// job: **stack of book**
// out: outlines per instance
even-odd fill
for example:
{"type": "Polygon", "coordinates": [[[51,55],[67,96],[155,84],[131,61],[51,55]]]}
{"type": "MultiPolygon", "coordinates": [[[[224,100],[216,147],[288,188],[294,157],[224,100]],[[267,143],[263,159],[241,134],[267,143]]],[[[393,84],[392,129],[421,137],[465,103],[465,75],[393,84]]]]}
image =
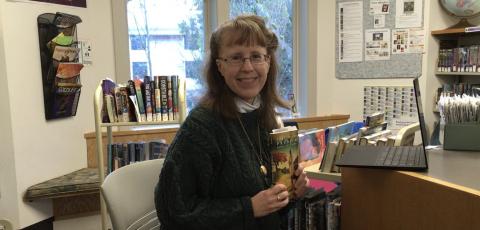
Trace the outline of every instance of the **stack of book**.
{"type": "Polygon", "coordinates": [[[102,81],[103,101],[102,118],[102,122],[106,123],[123,122],[154,122],[179,121],[180,95],[184,95],[183,90],[181,86],[179,77],[175,75],[171,76],[154,76],[153,80],[148,76],[144,77],[143,82],[141,79],[129,80],[127,84],[118,84],[107,78],[102,81]]]}
{"type": "Polygon", "coordinates": [[[302,199],[298,199],[293,203],[293,207],[289,211],[287,224],[289,230],[335,230],[340,229],[340,220],[341,198],[340,194],[341,190],[341,186],[339,186],[327,193],[323,189],[315,190],[309,190],[302,199]]]}
{"type": "Polygon", "coordinates": [[[169,146],[165,140],[161,139],[161,140],[145,142],[139,142],[117,143],[112,144],[108,146],[107,165],[108,174],[121,167],[138,162],[148,160],[163,158],[165,157],[169,146]]]}

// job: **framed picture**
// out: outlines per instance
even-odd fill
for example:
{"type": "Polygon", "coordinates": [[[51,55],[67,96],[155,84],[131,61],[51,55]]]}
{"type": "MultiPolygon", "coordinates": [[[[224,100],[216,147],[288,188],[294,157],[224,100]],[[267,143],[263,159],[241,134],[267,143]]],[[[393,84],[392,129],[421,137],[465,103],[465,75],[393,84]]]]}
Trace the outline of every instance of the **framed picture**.
{"type": "Polygon", "coordinates": [[[82,7],[86,8],[86,0],[29,0],[31,1],[42,2],[56,4],[66,5],[69,6],[82,7]]]}

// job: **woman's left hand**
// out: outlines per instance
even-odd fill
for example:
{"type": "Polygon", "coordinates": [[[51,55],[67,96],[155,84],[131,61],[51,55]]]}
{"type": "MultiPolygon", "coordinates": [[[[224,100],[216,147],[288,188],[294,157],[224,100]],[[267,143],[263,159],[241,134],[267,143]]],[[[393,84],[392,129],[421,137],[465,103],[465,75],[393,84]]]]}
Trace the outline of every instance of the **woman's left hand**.
{"type": "Polygon", "coordinates": [[[309,185],[309,180],[307,177],[305,172],[304,171],[304,164],[302,163],[301,162],[298,166],[297,170],[295,172],[295,176],[296,174],[297,178],[294,182],[295,193],[296,197],[303,197],[309,185]]]}

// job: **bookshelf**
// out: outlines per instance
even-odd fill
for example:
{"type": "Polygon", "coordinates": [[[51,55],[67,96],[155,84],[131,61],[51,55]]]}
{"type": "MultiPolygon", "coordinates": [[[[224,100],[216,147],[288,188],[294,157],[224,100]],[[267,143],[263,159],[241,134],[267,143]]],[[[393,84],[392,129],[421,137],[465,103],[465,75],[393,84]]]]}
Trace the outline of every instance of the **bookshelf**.
{"type": "Polygon", "coordinates": [[[307,167],[303,170],[306,172],[308,178],[315,179],[331,181],[336,182],[341,182],[341,173],[327,172],[322,172],[319,170],[320,164],[319,162],[318,164],[314,164],[307,167]]]}
{"type": "Polygon", "coordinates": [[[458,88],[463,88],[465,91],[462,90],[458,91],[454,88],[460,84],[464,83],[471,84],[480,82],[480,58],[480,32],[478,28],[468,27],[462,27],[458,28],[449,28],[441,30],[437,30],[431,31],[431,34],[435,39],[438,45],[438,59],[436,64],[434,73],[441,86],[436,90],[435,101],[435,105],[433,108],[433,113],[438,114],[437,103],[440,97],[441,93],[447,90],[447,92],[453,92],[461,94],[466,91],[467,89],[466,85],[458,88]]]}
{"type": "MultiPolygon", "coordinates": [[[[103,150],[102,130],[105,128],[107,137],[107,146],[113,143],[113,139],[112,130],[115,127],[137,126],[141,126],[173,124],[179,124],[183,122],[186,116],[185,91],[185,82],[183,78],[179,78],[178,90],[179,108],[179,118],[175,120],[170,121],[152,122],[126,122],[104,123],[102,121],[102,107],[103,101],[102,82],[100,82],[94,93],[94,111],[96,146],[97,158],[97,162],[99,177],[99,184],[101,185],[105,178],[105,161],[106,155],[103,150]]],[[[100,206],[102,229],[105,230],[107,221],[107,212],[105,203],[102,196],[100,196],[100,206]]]]}

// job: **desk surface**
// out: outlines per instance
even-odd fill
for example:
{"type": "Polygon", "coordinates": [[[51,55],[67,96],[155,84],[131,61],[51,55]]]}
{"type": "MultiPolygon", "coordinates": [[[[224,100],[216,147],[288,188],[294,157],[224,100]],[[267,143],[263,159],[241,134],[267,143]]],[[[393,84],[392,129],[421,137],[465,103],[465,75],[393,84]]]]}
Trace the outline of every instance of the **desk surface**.
{"type": "Polygon", "coordinates": [[[472,189],[480,191],[480,152],[472,151],[451,151],[445,150],[441,149],[434,149],[428,150],[428,164],[429,168],[428,171],[419,173],[409,172],[401,172],[414,176],[423,175],[435,179],[472,189]]]}

